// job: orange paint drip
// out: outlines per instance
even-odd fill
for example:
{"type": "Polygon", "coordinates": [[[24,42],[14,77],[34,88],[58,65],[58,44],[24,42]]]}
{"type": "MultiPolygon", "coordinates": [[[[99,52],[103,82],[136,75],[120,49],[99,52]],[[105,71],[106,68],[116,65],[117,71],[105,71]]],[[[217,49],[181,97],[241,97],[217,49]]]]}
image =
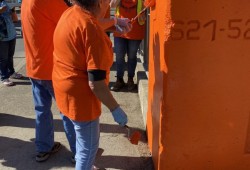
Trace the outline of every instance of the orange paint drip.
{"type": "Polygon", "coordinates": [[[141,133],[137,131],[136,131],[131,135],[130,140],[130,142],[133,144],[138,145],[138,143],[141,138],[141,133]]]}

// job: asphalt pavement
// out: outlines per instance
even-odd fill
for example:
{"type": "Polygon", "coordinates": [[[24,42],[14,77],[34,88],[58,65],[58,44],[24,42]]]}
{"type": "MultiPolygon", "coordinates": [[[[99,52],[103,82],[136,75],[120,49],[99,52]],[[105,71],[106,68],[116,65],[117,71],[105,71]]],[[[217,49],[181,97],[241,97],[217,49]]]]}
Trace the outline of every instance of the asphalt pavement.
{"type": "MultiPolygon", "coordinates": [[[[17,84],[12,87],[7,87],[0,84],[0,170],[60,170],[73,170],[74,166],[70,160],[71,154],[63,128],[58,109],[56,107],[55,103],[53,103],[52,109],[54,117],[55,131],[55,141],[61,142],[63,147],[59,152],[51,156],[46,162],[41,163],[35,162],[35,147],[34,143],[35,129],[35,116],[32,96],[31,85],[28,77],[26,77],[25,62],[25,55],[23,42],[20,25],[16,25],[18,35],[16,49],[14,59],[15,70],[25,76],[22,80],[12,80],[17,84]]],[[[101,135],[99,148],[95,163],[97,167],[108,170],[153,170],[153,166],[151,156],[148,147],[143,120],[142,113],[137,90],[129,92],[125,89],[120,92],[112,92],[118,102],[128,115],[129,120],[128,125],[132,128],[132,132],[138,130],[142,135],[138,145],[131,144],[127,136],[127,129],[119,126],[115,123],[109,110],[104,105],[102,108],[102,114],[100,120],[101,135]]],[[[110,77],[110,86],[115,82],[115,70],[112,66],[110,77]]],[[[110,39],[113,40],[112,34],[110,39]]]]}

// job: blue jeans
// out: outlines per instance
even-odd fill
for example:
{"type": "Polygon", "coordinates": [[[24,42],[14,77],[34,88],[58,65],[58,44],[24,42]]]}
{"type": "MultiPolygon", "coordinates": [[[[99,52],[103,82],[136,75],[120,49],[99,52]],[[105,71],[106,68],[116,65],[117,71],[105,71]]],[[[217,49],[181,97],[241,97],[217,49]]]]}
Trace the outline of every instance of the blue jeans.
{"type": "Polygon", "coordinates": [[[16,43],[16,39],[12,39],[14,40],[6,41],[0,41],[0,70],[1,80],[7,79],[15,72],[14,67],[13,58],[15,50],[16,43]]]}
{"type": "Polygon", "coordinates": [[[96,118],[98,119],[91,121],[81,122],[71,121],[73,122],[76,134],[76,153],[75,157],[76,161],[75,169],[78,170],[91,170],[93,163],[94,165],[95,158],[99,145],[100,131],[99,122],[99,118],[96,118]]]}
{"type": "Polygon", "coordinates": [[[123,78],[125,69],[125,54],[127,53],[128,58],[127,63],[128,78],[133,78],[135,74],[135,70],[137,63],[137,51],[138,51],[141,40],[132,40],[118,37],[114,37],[114,44],[116,56],[116,62],[117,78],[123,78]]]}
{"type": "MultiPolygon", "coordinates": [[[[56,97],[54,97],[54,92],[51,80],[39,80],[30,78],[32,85],[33,98],[35,107],[36,119],[36,140],[35,138],[36,150],[38,152],[49,152],[52,148],[54,144],[54,133],[53,116],[51,110],[52,103],[52,99],[56,97]]],[[[71,151],[72,151],[74,155],[76,151],[76,137],[73,124],[72,124],[71,120],[62,114],[61,115],[66,135],[67,138],[70,146],[71,151]]]]}

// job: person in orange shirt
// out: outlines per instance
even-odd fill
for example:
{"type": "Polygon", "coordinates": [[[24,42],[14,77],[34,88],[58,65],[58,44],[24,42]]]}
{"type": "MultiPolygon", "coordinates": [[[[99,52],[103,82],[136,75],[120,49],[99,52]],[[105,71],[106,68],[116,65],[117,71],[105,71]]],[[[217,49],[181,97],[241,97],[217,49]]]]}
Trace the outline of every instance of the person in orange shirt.
{"type": "MultiPolygon", "coordinates": [[[[139,46],[141,42],[144,37],[145,31],[145,14],[141,14],[138,19],[132,21],[132,30],[126,34],[114,33],[114,45],[116,57],[116,72],[117,80],[113,86],[112,85],[111,90],[116,91],[120,91],[125,85],[124,78],[123,80],[125,68],[125,56],[127,53],[127,66],[128,78],[127,85],[128,91],[132,91],[135,89],[135,85],[133,80],[137,63],[137,52],[139,48],[139,46]]],[[[112,0],[111,3],[111,7],[116,7],[116,16],[120,18],[127,18],[131,19],[138,15],[138,14],[142,9],[143,5],[143,1],[141,0],[112,0]]]]}
{"type": "MultiPolygon", "coordinates": [[[[62,14],[68,7],[63,1],[55,0],[23,0],[21,7],[21,16],[25,49],[26,57],[26,67],[27,75],[30,79],[32,85],[33,99],[35,107],[36,119],[36,131],[35,135],[36,155],[36,161],[41,162],[47,160],[52,153],[57,152],[61,148],[61,144],[58,142],[54,142],[54,133],[53,118],[51,110],[52,100],[54,97],[54,93],[51,78],[52,80],[53,57],[53,36],[54,30],[59,19],[62,14]]],[[[61,114],[67,138],[73,155],[75,154],[75,136],[72,122],[68,118],[61,114]]]]}
{"type": "Polygon", "coordinates": [[[121,108],[112,95],[108,87],[109,72],[113,62],[113,57],[112,44],[109,38],[104,31],[98,21],[98,19],[104,17],[106,11],[109,5],[109,0],[97,0],[93,1],[85,0],[74,0],[75,5],[63,13],[58,23],[54,33],[54,64],[52,78],[57,105],[61,112],[73,122],[76,135],[76,161],[75,170],[92,170],[94,161],[98,149],[100,133],[99,126],[99,119],[101,112],[101,102],[109,108],[112,113],[114,119],[120,126],[125,126],[127,122],[127,115],[121,108]]]}
{"type": "MultiPolygon", "coordinates": [[[[53,116],[51,110],[52,100],[54,97],[54,92],[52,84],[53,54],[54,47],[53,42],[53,34],[59,19],[63,12],[67,10],[69,6],[73,5],[70,1],[64,0],[23,0],[21,8],[21,16],[25,49],[26,57],[26,65],[27,75],[30,79],[32,86],[33,97],[36,116],[36,135],[35,142],[37,154],[36,155],[36,161],[41,162],[47,160],[52,153],[56,152],[61,148],[61,144],[58,142],[54,142],[54,135],[53,116]]],[[[74,161],[75,150],[75,134],[74,127],[70,119],[62,114],[61,115],[66,135],[69,142],[70,148],[73,154],[72,161],[74,161]]],[[[102,30],[115,24],[120,24],[124,31],[129,31],[130,27],[128,18],[124,20],[114,18],[101,21],[102,23],[102,30]]]]}

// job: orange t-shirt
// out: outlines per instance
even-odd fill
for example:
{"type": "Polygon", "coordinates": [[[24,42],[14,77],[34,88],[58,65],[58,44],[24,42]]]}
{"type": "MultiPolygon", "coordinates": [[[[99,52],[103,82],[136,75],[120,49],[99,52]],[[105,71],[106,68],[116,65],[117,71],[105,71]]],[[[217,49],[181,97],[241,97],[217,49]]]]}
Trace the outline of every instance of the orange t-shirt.
{"type": "Polygon", "coordinates": [[[71,119],[77,121],[88,121],[93,120],[100,116],[101,112],[101,103],[91,90],[88,83],[88,74],[87,70],[106,70],[107,74],[105,78],[109,78],[109,71],[113,62],[113,57],[112,44],[110,40],[98,23],[97,19],[88,12],[83,10],[79,6],[75,5],[74,6],[65,11],[58,23],[54,35],[54,66],[52,76],[53,83],[57,106],[62,113],[71,119]]]}
{"type": "Polygon", "coordinates": [[[26,66],[28,78],[29,77],[36,79],[45,80],[51,80],[52,75],[53,61],[53,33],[59,19],[62,14],[68,7],[63,0],[23,0],[21,8],[21,16],[23,32],[26,57],[26,66]]]}
{"type": "MultiPolygon", "coordinates": [[[[137,14],[137,0],[121,0],[120,4],[118,8],[119,8],[119,13],[120,15],[116,17],[123,18],[129,18],[130,20],[136,16],[137,14]]],[[[120,34],[116,32],[114,34],[115,37],[120,37],[128,39],[136,40],[140,40],[144,39],[145,33],[145,26],[146,24],[141,25],[139,24],[137,18],[134,23],[133,21],[132,28],[132,30],[126,34],[120,34]]]]}

